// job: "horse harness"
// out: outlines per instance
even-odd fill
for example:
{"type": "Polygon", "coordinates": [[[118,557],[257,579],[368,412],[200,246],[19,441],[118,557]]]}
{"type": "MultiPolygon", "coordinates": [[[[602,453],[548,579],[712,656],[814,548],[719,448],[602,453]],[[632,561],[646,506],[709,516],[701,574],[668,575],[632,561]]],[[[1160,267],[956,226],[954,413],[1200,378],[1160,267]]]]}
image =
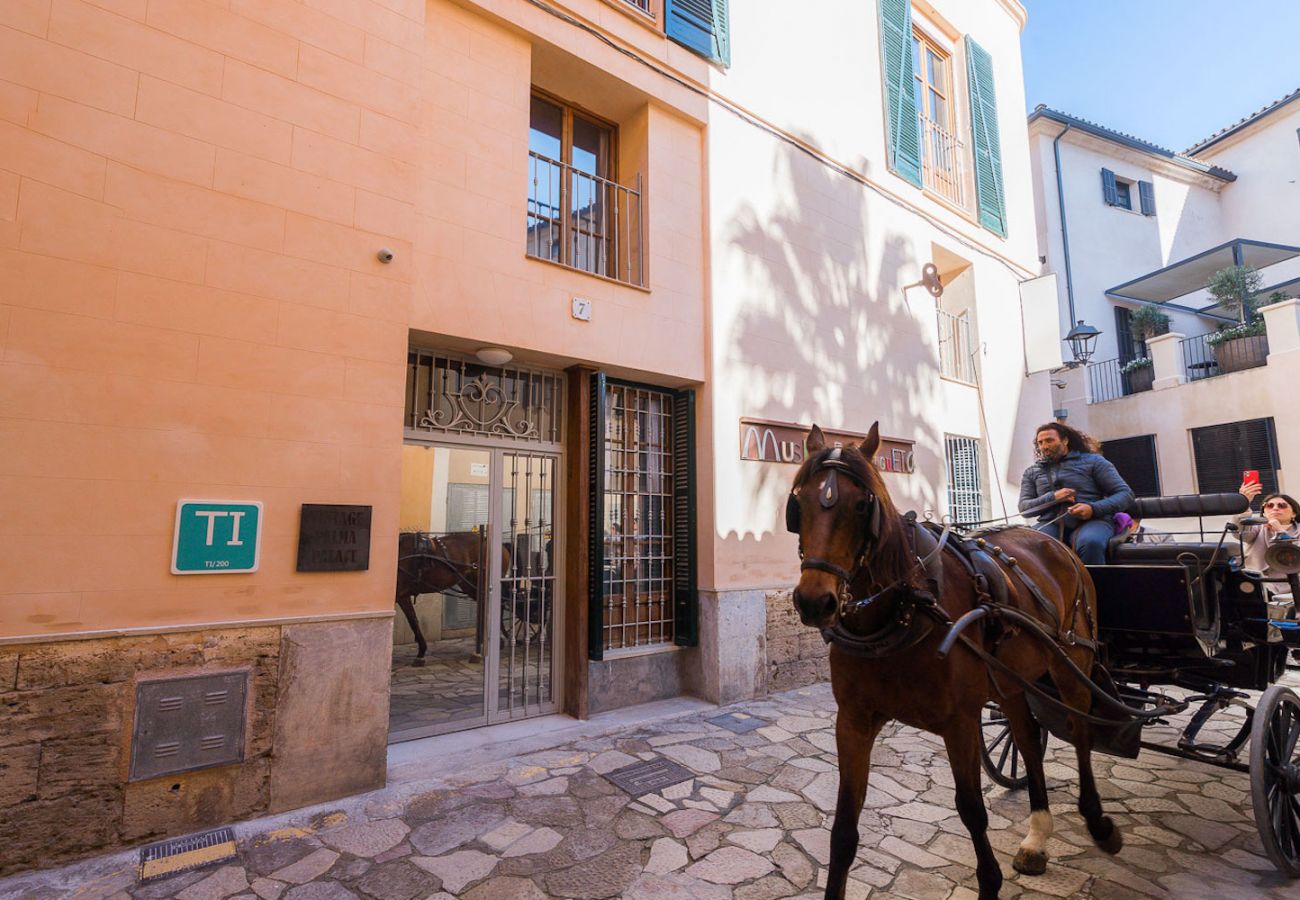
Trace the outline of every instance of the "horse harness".
{"type": "Polygon", "coordinates": [[[423,560],[430,564],[441,565],[450,570],[457,580],[457,587],[471,595],[477,592],[477,575],[480,567],[478,563],[456,563],[452,561],[442,537],[422,532],[413,532],[415,539],[414,552],[400,557],[398,561],[398,571],[412,579],[419,579],[421,566],[417,566],[413,572],[403,566],[408,560],[423,560]]]}

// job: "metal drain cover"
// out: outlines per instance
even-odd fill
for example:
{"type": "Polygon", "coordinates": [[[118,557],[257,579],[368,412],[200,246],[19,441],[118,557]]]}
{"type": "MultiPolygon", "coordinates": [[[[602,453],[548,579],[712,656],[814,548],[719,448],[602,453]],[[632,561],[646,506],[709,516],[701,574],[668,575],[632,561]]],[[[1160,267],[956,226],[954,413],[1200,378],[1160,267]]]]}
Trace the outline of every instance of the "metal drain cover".
{"type": "Polygon", "coordinates": [[[638,796],[659,790],[695,777],[695,773],[674,761],[662,757],[630,765],[605,774],[605,778],[633,796],[638,796]]]}
{"type": "Polygon", "coordinates": [[[140,850],[139,883],[146,883],[184,871],[226,861],[237,856],[234,832],[229,826],[210,831],[148,845],[140,850]]]}
{"type": "Polygon", "coordinates": [[[711,724],[727,729],[738,734],[744,734],[769,724],[767,720],[742,713],[734,712],[705,720],[711,724]]]}

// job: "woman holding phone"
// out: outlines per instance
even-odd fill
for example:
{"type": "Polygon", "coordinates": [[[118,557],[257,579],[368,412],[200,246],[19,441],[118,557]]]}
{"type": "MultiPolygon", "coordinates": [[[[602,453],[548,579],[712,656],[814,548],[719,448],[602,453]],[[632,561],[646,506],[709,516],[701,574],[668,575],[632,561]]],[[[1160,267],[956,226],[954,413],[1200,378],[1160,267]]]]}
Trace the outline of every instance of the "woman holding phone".
{"type": "MultiPolygon", "coordinates": [[[[1271,577],[1281,574],[1269,571],[1265,558],[1268,546],[1273,541],[1300,538],[1300,503],[1290,496],[1282,493],[1273,493],[1263,498],[1262,511],[1266,525],[1240,525],[1241,520],[1252,513],[1248,511],[1234,517],[1233,522],[1239,524],[1241,537],[1246,550],[1245,566],[1271,577]]],[[[1248,471],[1238,491],[1252,502],[1264,491],[1256,472],[1248,471]]],[[[1270,592],[1287,592],[1284,584],[1269,584],[1270,592]]]]}

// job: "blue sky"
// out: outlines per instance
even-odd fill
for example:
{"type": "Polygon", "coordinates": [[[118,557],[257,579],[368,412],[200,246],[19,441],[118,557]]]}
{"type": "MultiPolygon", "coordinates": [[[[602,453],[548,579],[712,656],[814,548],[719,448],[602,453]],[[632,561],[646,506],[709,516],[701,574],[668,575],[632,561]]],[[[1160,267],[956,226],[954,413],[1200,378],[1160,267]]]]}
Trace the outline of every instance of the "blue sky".
{"type": "Polygon", "coordinates": [[[1030,16],[1022,40],[1028,113],[1038,102],[1179,151],[1300,87],[1300,3],[1295,0],[1240,0],[1236,3],[1205,0],[1024,0],[1030,16]]]}

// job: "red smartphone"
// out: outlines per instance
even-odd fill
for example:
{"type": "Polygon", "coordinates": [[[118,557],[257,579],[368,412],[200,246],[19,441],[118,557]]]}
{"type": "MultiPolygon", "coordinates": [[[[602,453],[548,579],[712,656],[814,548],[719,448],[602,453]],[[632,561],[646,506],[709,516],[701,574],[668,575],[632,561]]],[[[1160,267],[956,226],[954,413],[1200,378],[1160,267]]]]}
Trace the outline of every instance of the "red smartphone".
{"type": "Polygon", "coordinates": [[[1245,470],[1243,473],[1243,484],[1260,484],[1259,472],[1258,470],[1245,470]]]}

